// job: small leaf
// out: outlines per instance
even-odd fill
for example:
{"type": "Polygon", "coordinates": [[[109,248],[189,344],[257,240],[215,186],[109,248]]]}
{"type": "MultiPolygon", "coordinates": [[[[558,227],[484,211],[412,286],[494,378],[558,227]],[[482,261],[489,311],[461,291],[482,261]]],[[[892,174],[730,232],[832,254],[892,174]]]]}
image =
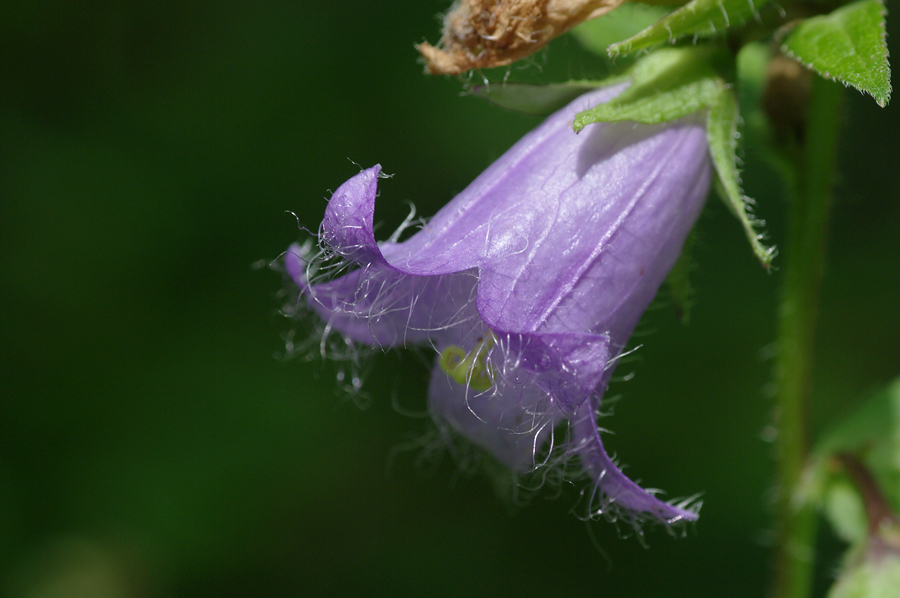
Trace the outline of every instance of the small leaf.
{"type": "Polygon", "coordinates": [[[763,223],[752,217],[750,210],[751,200],[742,194],[738,169],[736,152],[738,135],[737,126],[739,115],[737,102],[731,90],[721,84],[710,107],[707,129],[710,146],[710,152],[720,183],[717,187],[723,200],[740,222],[751,245],[753,252],[767,270],[775,254],[774,247],[767,247],[761,243],[762,237],[755,228],[763,223]]]}
{"type": "Polygon", "coordinates": [[[501,107],[520,112],[533,115],[546,116],[563,107],[580,95],[599,87],[611,85],[622,81],[623,77],[612,77],[601,82],[583,81],[573,81],[565,83],[544,85],[524,84],[502,84],[482,85],[471,88],[471,93],[501,107]]]}
{"type": "Polygon", "coordinates": [[[708,52],[704,49],[665,49],[652,53],[636,64],[629,74],[631,81],[629,88],[614,99],[577,115],[572,126],[577,133],[585,126],[593,123],[628,120],[651,124],[672,121],[707,107],[715,98],[721,83],[708,61],[708,52]]]}
{"type": "Polygon", "coordinates": [[[687,4],[630,38],[609,46],[608,51],[610,56],[631,53],[658,43],[671,42],[686,35],[708,36],[720,33],[731,27],[739,26],[756,14],[770,0],[691,0],[687,4]]]}
{"type": "Polygon", "coordinates": [[[802,22],[787,36],[782,47],[783,52],[826,78],[839,81],[871,95],[880,106],[884,107],[890,99],[891,89],[885,26],[885,10],[880,0],[861,0],[838,9],[829,14],[808,19],[802,22]]]}

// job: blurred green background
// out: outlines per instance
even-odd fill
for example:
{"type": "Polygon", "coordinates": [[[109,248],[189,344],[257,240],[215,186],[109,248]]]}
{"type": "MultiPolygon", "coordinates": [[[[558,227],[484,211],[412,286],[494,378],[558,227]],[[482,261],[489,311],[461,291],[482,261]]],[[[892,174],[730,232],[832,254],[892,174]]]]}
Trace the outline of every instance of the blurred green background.
{"type": "MultiPolygon", "coordinates": [[[[642,323],[640,359],[619,370],[636,376],[612,388],[620,395],[608,442],[634,477],[678,497],[703,492],[701,520],[678,540],[659,529],[647,529],[648,550],[603,521],[589,526],[570,514],[576,491],[548,492],[519,509],[496,495],[488,477],[461,475],[449,460],[422,466],[419,450],[396,450],[429,432],[429,421],[399,413],[423,410],[428,366],[412,354],[375,355],[357,401],[337,390],[338,367],[315,360],[281,360],[290,323],[278,315],[281,275],[258,266],[304,236],[286,209],[315,231],[331,188],[376,161],[396,177],[383,183],[378,218],[392,231],[414,201],[421,215],[432,214],[538,121],[462,95],[459,80],[424,76],[412,44],[437,38],[442,1],[321,3],[32,0],[2,4],[0,18],[0,394],[0,592],[12,597],[335,596],[762,596],[769,578],[771,445],[765,442],[778,272],[767,276],[754,261],[736,223],[719,201],[711,201],[700,223],[694,280],[698,298],[688,326],[676,322],[671,309],[653,310],[642,323]]],[[[814,425],[817,430],[844,415],[868,392],[900,373],[898,112],[848,91],[838,198],[821,322],[814,425]]],[[[509,76],[548,81],[599,75],[603,68],[565,37],[509,76]]],[[[783,206],[774,176],[751,143],[744,149],[745,184],[776,243],[783,244],[783,206]]],[[[820,586],[837,565],[837,545],[824,533],[820,586]]]]}

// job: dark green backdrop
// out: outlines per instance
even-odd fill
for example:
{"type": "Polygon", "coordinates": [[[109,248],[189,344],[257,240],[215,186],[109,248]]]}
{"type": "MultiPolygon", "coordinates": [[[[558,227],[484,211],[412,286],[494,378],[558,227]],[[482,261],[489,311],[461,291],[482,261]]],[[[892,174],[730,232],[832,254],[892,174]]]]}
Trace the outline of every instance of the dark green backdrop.
{"type": "MultiPolygon", "coordinates": [[[[695,277],[697,300],[689,326],[676,323],[671,308],[652,311],[642,324],[640,360],[624,366],[637,375],[612,389],[620,395],[608,442],[635,477],[676,497],[703,492],[701,521],[681,540],[650,529],[647,549],[604,522],[588,527],[569,513],[575,492],[515,509],[495,495],[490,479],[461,476],[449,460],[423,468],[417,451],[394,451],[428,431],[428,421],[397,413],[423,410],[428,367],[411,353],[374,356],[359,406],[336,390],[336,368],[320,361],[279,360],[289,323],[277,314],[280,275],[253,265],[275,257],[302,234],[285,210],[294,210],[305,227],[317,228],[329,192],[358,169],[379,162],[396,177],[383,184],[378,219],[391,231],[414,201],[420,214],[431,214],[538,121],[461,96],[459,80],[424,77],[412,44],[437,38],[439,1],[353,2],[334,8],[311,2],[38,1],[6,3],[0,10],[0,449],[0,591],[10,596],[664,596],[761,596],[767,584],[771,445],[764,443],[778,274],[768,275],[755,263],[732,216],[714,199],[700,222],[695,277]]],[[[814,422],[817,430],[847,412],[866,392],[900,373],[897,165],[898,112],[848,91],[839,194],[822,315],[814,422]]],[[[547,80],[595,76],[601,71],[567,38],[512,74],[547,80]]],[[[744,150],[746,188],[780,244],[784,207],[773,175],[751,145],[744,150]]],[[[819,567],[825,576],[838,562],[832,550],[819,567]]]]}

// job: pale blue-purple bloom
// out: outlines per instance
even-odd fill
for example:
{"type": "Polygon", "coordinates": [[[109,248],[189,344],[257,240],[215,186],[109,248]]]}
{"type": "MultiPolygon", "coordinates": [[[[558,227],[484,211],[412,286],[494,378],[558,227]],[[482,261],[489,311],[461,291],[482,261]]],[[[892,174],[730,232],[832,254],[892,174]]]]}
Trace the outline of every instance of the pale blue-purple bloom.
{"type": "Polygon", "coordinates": [[[604,89],[580,97],[525,136],[408,240],[376,243],[372,219],[381,166],[365,169],[333,192],[319,234],[320,253],[294,244],[285,256],[286,268],[310,308],[324,320],[328,334],[339,334],[349,342],[380,347],[432,345],[437,353],[429,388],[429,408],[440,429],[457,432],[520,474],[577,457],[577,471],[593,483],[587,488],[592,516],[607,515],[669,523],[696,519],[697,502],[669,504],[628,479],[604,450],[597,419],[604,392],[629,336],[677,258],[708,194],[711,170],[703,114],[662,125],[623,123],[592,125],[576,136],[570,125],[576,112],[612,98],[622,88],[604,89]],[[357,268],[329,275],[330,257],[357,268]]]}

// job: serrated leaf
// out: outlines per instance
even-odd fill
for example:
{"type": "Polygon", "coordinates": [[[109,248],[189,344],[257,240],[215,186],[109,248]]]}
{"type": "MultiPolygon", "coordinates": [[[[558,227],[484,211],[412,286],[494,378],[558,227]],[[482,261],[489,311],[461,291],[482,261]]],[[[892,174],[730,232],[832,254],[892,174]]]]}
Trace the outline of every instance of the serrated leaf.
{"type": "Polygon", "coordinates": [[[884,107],[890,99],[891,89],[885,26],[885,12],[883,4],[878,0],[862,0],[838,9],[827,15],[810,18],[797,25],[786,38],[782,46],[782,51],[824,77],[842,82],[872,96],[880,106],[884,107]]]}
{"type": "Polygon", "coordinates": [[[596,88],[611,85],[622,81],[624,77],[612,77],[602,81],[573,81],[565,83],[543,85],[527,84],[498,84],[478,86],[474,87],[470,90],[472,94],[485,99],[498,106],[519,112],[533,115],[546,116],[563,107],[579,96],[596,88]]]}
{"type": "Polygon", "coordinates": [[[708,117],[707,130],[710,147],[710,152],[720,183],[717,187],[723,200],[740,222],[751,245],[752,250],[764,267],[768,269],[775,254],[774,248],[763,245],[761,237],[756,228],[760,223],[752,217],[749,211],[750,201],[741,191],[736,152],[738,135],[737,126],[739,115],[737,102],[731,90],[721,84],[714,99],[711,103],[708,117]]]}
{"type": "Polygon", "coordinates": [[[623,41],[610,45],[608,51],[610,56],[630,53],[662,42],[672,42],[687,35],[708,36],[723,32],[729,28],[742,24],[757,13],[770,0],[690,0],[692,1],[637,34],[623,41]]]}
{"type": "Polygon", "coordinates": [[[632,83],[627,90],[612,100],[577,115],[572,126],[576,132],[592,123],[628,120],[650,124],[672,121],[707,107],[715,98],[721,83],[708,61],[708,53],[704,49],[664,49],[649,55],[636,64],[629,74],[632,83]]]}

